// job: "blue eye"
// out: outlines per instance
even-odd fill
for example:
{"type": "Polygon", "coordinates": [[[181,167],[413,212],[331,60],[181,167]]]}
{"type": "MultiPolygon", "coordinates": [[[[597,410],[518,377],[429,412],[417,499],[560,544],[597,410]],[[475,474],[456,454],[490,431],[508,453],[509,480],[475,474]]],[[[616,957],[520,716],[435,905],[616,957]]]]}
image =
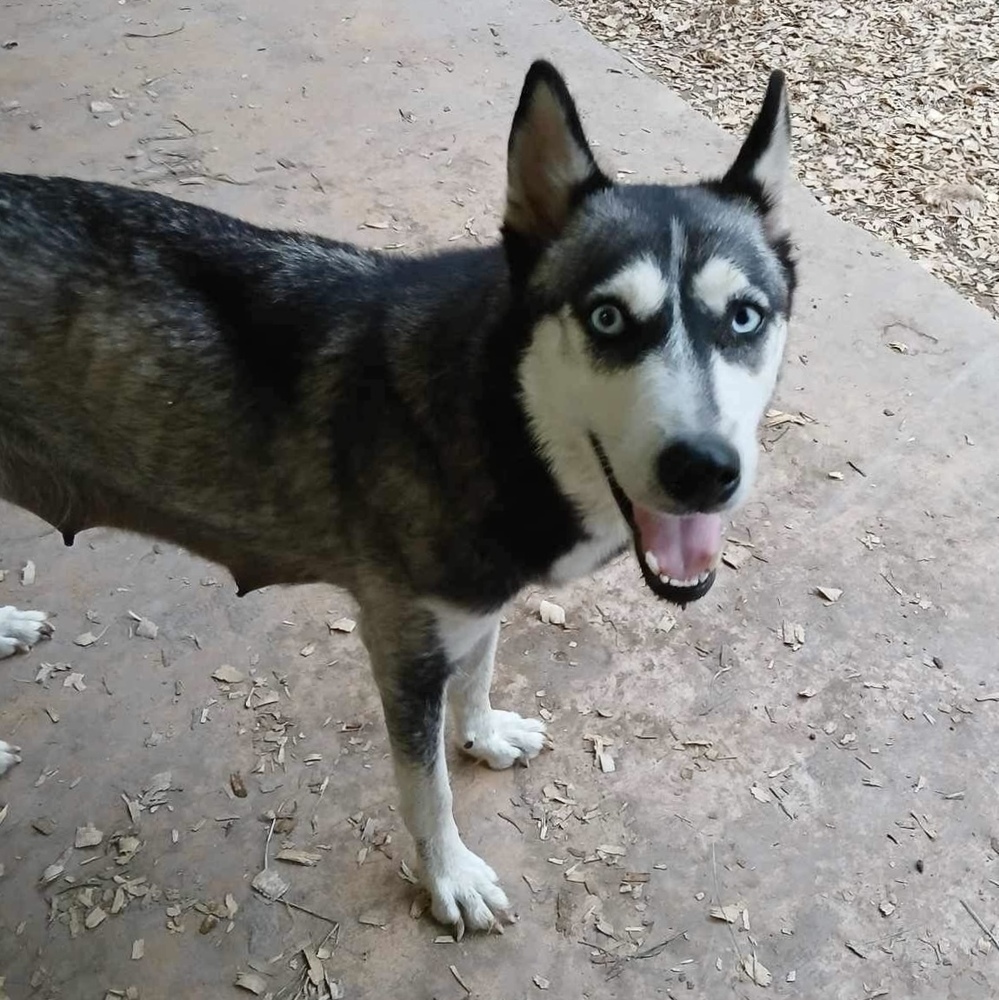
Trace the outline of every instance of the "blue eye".
{"type": "Polygon", "coordinates": [[[589,324],[592,331],[601,336],[615,336],[624,332],[626,325],[623,313],[617,306],[610,303],[603,303],[593,309],[589,317],[589,324]]]}
{"type": "Polygon", "coordinates": [[[730,328],[732,333],[740,337],[745,337],[757,333],[763,326],[765,317],[761,309],[749,303],[744,302],[736,305],[730,315],[730,328]]]}

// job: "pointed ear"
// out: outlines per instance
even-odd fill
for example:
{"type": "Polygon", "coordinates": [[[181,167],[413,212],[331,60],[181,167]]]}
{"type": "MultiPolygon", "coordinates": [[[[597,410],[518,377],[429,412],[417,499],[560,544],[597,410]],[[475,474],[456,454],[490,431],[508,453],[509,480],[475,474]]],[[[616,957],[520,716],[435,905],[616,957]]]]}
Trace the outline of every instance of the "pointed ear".
{"type": "Polygon", "coordinates": [[[538,60],[529,68],[514,117],[508,145],[508,176],[507,199],[503,228],[504,236],[538,247],[557,237],[565,226],[573,210],[586,194],[611,186],[611,181],[601,172],[591,153],[573,100],[562,77],[552,65],[538,60]]]}
{"type": "Polygon", "coordinates": [[[771,75],[763,103],[735,161],[719,184],[720,189],[725,193],[748,197],[757,204],[764,218],[768,232],[774,239],[786,235],[786,225],[782,213],[784,193],[790,176],[791,137],[789,108],[784,73],[775,70],[771,75]]]}

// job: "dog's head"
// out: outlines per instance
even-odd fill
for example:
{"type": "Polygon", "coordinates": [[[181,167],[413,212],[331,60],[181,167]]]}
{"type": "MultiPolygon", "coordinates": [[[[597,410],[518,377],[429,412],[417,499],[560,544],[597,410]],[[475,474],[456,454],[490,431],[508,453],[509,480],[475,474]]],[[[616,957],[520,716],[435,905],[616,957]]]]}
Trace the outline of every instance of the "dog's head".
{"type": "Polygon", "coordinates": [[[758,426],[778,377],[794,285],[794,269],[780,208],[789,167],[790,122],[782,74],[773,73],[760,111],[734,163],[720,180],[685,186],[615,184],[597,167],[565,82],[551,65],[538,61],[527,75],[509,140],[508,187],[503,237],[516,291],[531,319],[532,335],[521,362],[520,377],[525,405],[536,439],[561,487],[576,502],[589,529],[597,533],[622,514],[630,527],[645,580],[656,594],[684,604],[709,591],[721,550],[723,517],[745,499],[755,476],[758,426]]]}

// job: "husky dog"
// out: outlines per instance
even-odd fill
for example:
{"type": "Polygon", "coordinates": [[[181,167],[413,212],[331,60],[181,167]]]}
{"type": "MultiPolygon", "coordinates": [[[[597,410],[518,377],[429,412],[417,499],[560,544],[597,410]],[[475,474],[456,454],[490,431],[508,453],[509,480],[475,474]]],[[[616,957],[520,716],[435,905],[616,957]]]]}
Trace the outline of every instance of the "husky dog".
{"type": "MultiPolygon", "coordinates": [[[[779,373],[794,282],[790,245],[780,209],[789,163],[790,126],[783,77],[775,72],[743,148],[722,179],[690,186],[616,185],[596,164],[564,80],[542,60],[528,71],[509,137],[507,191],[501,245],[409,258],[381,254],[305,233],[272,231],[164,196],[71,179],[0,175],[0,495],[54,524],[68,542],[87,526],[108,525],[167,539],[230,568],[241,594],[265,585],[321,581],[347,588],[360,605],[361,630],[382,699],[406,825],[413,836],[435,918],[458,929],[498,927],[509,905],[492,869],[463,843],[453,817],[444,741],[445,700],[464,752],[498,769],[536,756],[545,742],[542,722],[492,707],[489,694],[502,605],[528,583],[567,581],[598,568],[633,543],[644,582],[656,595],[683,605],[704,596],[715,579],[724,517],[745,498],[755,476],[758,425],[779,373]]],[[[0,609],[0,653],[29,646],[45,631],[44,615],[0,609]]]]}

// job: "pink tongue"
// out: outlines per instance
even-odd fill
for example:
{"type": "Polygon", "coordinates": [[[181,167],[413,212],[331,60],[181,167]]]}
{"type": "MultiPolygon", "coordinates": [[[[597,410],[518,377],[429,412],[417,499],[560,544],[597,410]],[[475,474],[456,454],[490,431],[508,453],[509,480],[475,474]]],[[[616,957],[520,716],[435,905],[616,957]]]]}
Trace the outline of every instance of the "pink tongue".
{"type": "Polygon", "coordinates": [[[716,565],[722,545],[722,520],[719,514],[698,514],[678,516],[652,511],[635,504],[633,510],[643,555],[650,551],[657,561],[660,574],[679,581],[693,580],[716,565]]]}

